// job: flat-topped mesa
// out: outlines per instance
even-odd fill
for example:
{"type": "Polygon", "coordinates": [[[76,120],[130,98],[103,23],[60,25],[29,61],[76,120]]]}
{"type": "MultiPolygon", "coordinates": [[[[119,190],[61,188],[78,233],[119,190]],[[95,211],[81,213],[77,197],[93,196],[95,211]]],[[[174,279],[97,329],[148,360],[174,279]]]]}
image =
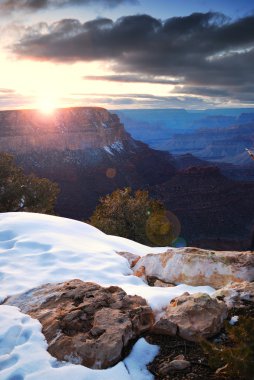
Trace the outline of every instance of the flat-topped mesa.
{"type": "Polygon", "coordinates": [[[20,110],[0,111],[0,151],[14,153],[24,153],[36,151],[55,150],[82,150],[88,148],[98,148],[111,145],[119,141],[127,140],[129,138],[117,115],[112,114],[105,109],[97,107],[77,107],[71,108],[56,109],[52,114],[44,114],[37,110],[20,110]]]}

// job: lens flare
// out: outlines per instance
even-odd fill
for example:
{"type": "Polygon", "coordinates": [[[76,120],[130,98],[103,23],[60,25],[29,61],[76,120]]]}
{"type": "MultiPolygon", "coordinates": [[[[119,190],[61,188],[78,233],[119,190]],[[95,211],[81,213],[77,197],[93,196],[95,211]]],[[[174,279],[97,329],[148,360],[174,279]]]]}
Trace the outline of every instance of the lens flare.
{"type": "Polygon", "coordinates": [[[176,215],[169,211],[159,211],[157,212],[151,212],[146,223],[146,233],[149,240],[154,244],[160,246],[166,246],[171,245],[178,238],[180,234],[181,228],[180,222],[176,215]]]}
{"type": "Polygon", "coordinates": [[[187,247],[187,243],[185,239],[181,237],[178,237],[177,239],[172,242],[172,246],[176,248],[182,248],[187,247]]]}
{"type": "Polygon", "coordinates": [[[116,169],[114,168],[108,168],[106,171],[106,176],[111,179],[113,179],[116,175],[116,169]]]}

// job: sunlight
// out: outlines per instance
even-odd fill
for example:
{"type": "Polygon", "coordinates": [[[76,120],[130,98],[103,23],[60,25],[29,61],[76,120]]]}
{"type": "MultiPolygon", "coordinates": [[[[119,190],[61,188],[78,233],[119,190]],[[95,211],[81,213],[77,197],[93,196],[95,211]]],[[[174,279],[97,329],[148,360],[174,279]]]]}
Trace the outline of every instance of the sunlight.
{"type": "Polygon", "coordinates": [[[46,115],[50,115],[54,113],[55,109],[57,108],[57,104],[55,100],[50,98],[43,98],[39,100],[36,106],[37,109],[42,113],[46,115]]]}

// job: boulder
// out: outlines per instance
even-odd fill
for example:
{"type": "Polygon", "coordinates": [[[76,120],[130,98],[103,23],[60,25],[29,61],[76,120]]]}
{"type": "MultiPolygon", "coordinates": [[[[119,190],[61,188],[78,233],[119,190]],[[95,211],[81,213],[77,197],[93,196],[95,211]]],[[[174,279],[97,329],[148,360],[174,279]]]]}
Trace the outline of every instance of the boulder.
{"type": "Polygon", "coordinates": [[[202,337],[210,337],[218,333],[222,328],[224,319],[227,317],[227,308],[224,302],[211,298],[208,294],[198,293],[191,295],[189,293],[185,293],[171,301],[167,308],[165,313],[161,319],[153,325],[153,332],[168,335],[175,335],[177,333],[183,338],[190,341],[197,341],[202,337]]]}
{"type": "Polygon", "coordinates": [[[22,294],[8,298],[4,304],[17,306],[24,312],[39,320],[42,325],[42,330],[48,343],[48,352],[58,359],[84,365],[91,368],[101,369],[113,366],[122,359],[123,351],[132,341],[138,338],[140,334],[151,328],[154,322],[153,312],[144,299],[138,296],[129,296],[120,288],[116,286],[105,288],[94,283],[72,280],[67,282],[56,284],[47,284],[22,294]]]}
{"type": "Polygon", "coordinates": [[[159,254],[149,254],[142,257],[133,268],[134,273],[140,277],[155,277],[167,283],[171,283],[176,284],[183,283],[195,286],[202,285],[209,285],[217,289],[221,288],[231,282],[254,281],[254,253],[249,251],[245,252],[223,251],[214,251],[188,247],[186,248],[169,248],[166,252],[159,254]]]}
{"type": "Polygon", "coordinates": [[[140,258],[140,256],[132,253],[126,252],[115,252],[119,255],[123,257],[128,261],[131,268],[136,265],[137,261],[138,262],[140,258]]]}
{"type": "Polygon", "coordinates": [[[252,283],[245,281],[246,282],[238,283],[231,283],[224,287],[216,291],[212,296],[215,298],[222,299],[226,304],[229,309],[234,308],[244,307],[244,301],[253,302],[254,304],[254,285],[253,281],[252,283]]]}

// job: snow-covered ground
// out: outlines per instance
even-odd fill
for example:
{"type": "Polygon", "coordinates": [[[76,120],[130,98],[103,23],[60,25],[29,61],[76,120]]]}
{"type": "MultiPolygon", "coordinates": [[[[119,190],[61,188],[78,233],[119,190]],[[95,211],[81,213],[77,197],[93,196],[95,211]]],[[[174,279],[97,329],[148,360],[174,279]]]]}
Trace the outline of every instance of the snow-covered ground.
{"type": "MultiPolygon", "coordinates": [[[[84,223],[68,219],[45,215],[28,213],[8,213],[0,215],[0,302],[10,295],[22,292],[42,284],[63,281],[77,278],[86,281],[92,281],[104,286],[117,285],[121,287],[129,294],[136,294],[144,297],[157,314],[176,296],[186,291],[193,293],[201,291],[210,294],[215,290],[209,287],[193,287],[182,285],[171,288],[150,287],[137,277],[133,276],[127,260],[116,254],[116,251],[127,251],[141,256],[151,253],[163,252],[166,248],[150,248],[126,239],[106,235],[97,229],[84,223]]],[[[158,348],[150,345],[141,339],[137,342],[128,358],[114,367],[106,370],[93,370],[70,364],[63,365],[50,356],[46,350],[46,343],[42,334],[40,323],[19,312],[17,308],[3,305],[0,308],[0,378],[8,380],[51,380],[66,380],[70,378],[80,380],[105,380],[130,379],[141,380],[154,378],[147,371],[145,366],[158,353],[158,348]]]]}

